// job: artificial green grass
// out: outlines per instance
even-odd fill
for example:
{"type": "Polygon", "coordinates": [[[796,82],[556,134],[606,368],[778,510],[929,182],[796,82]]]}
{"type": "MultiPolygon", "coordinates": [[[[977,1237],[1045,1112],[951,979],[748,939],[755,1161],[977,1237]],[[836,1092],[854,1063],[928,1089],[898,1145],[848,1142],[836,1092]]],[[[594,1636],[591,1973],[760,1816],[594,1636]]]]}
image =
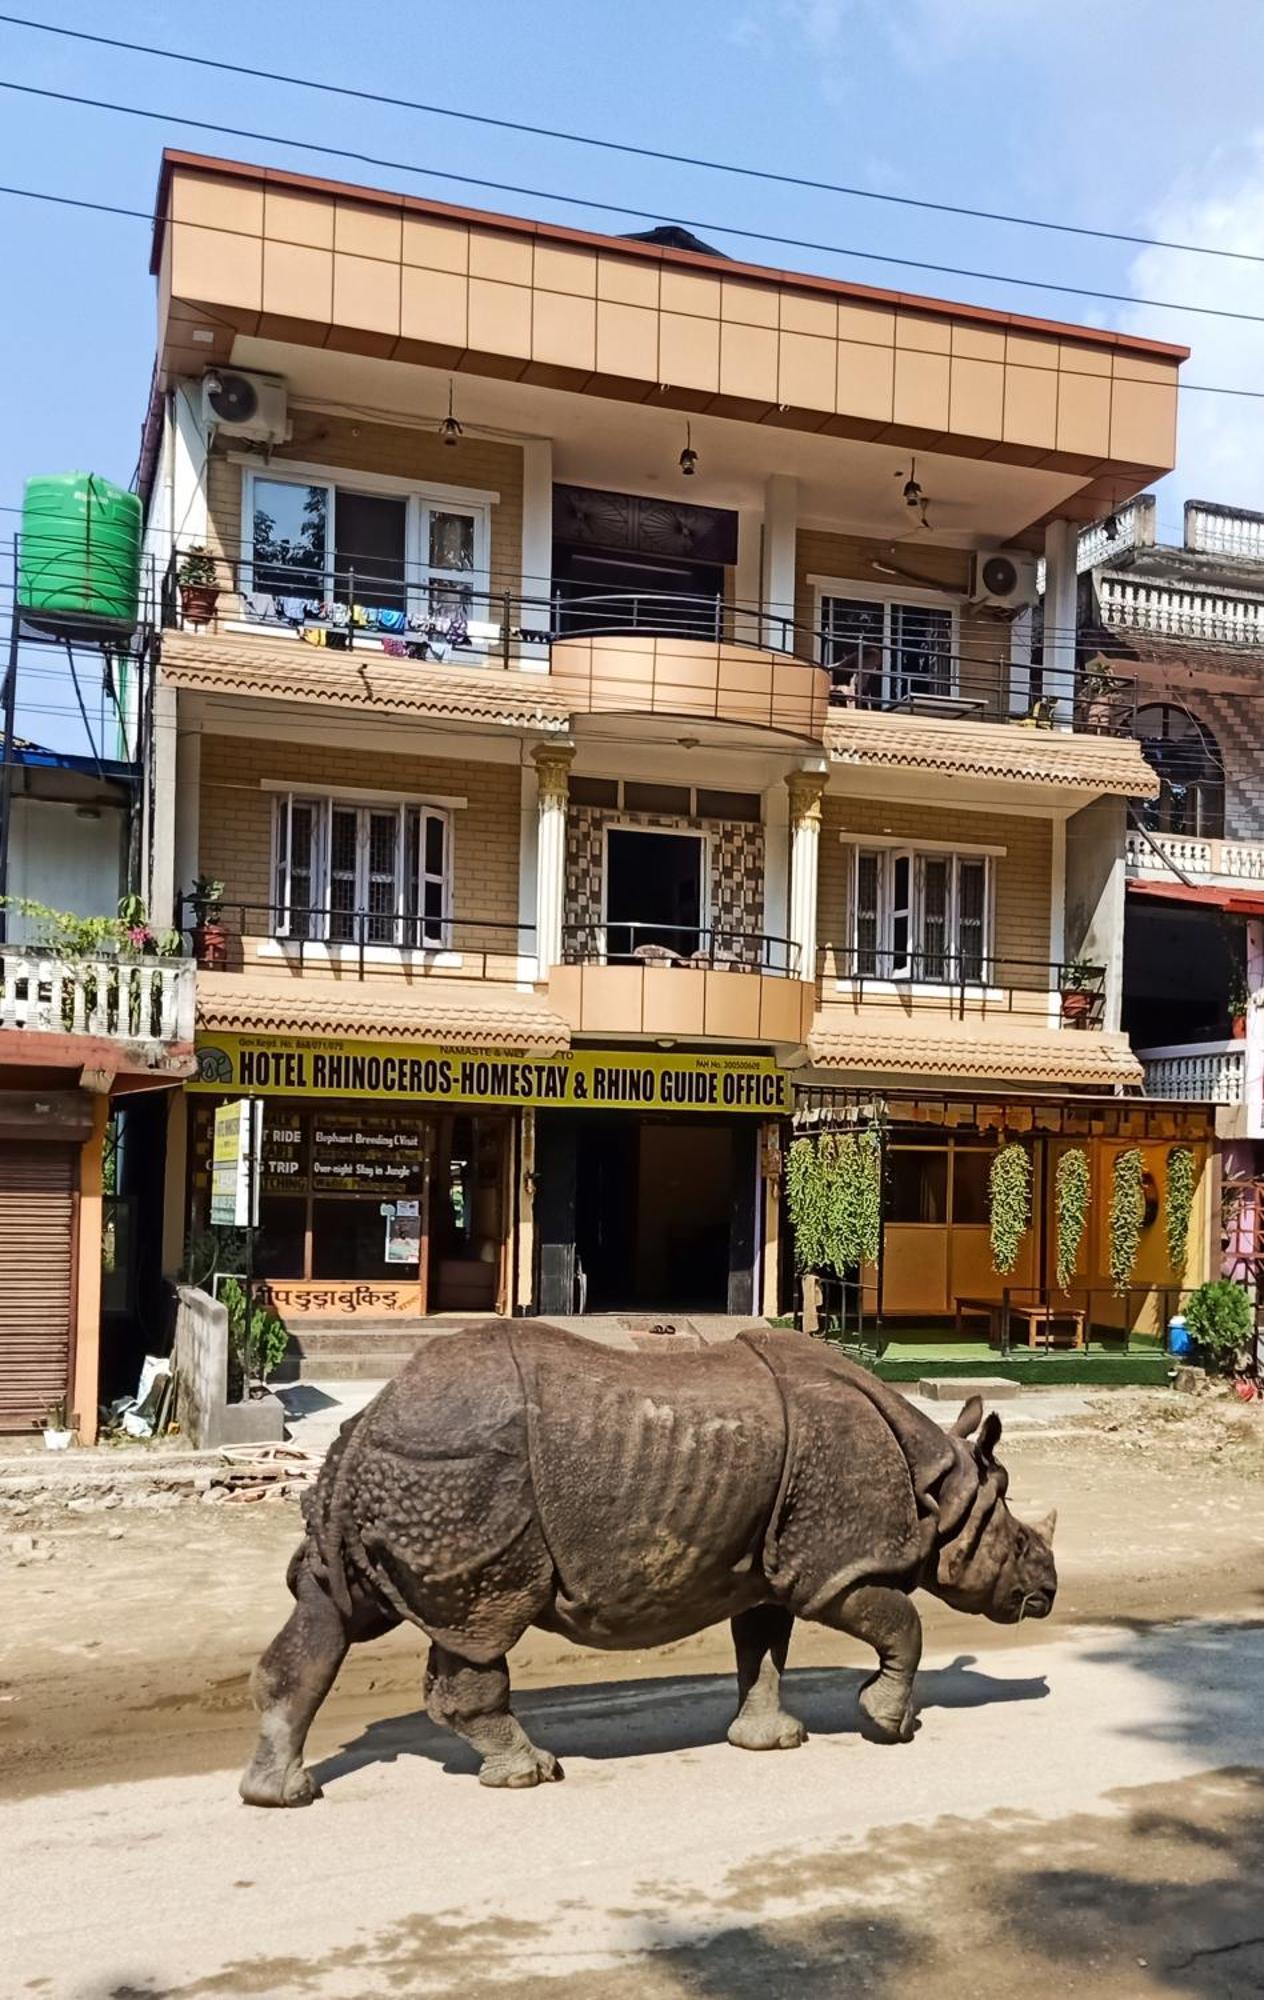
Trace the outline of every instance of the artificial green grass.
{"type": "Polygon", "coordinates": [[[1170,1357],[1158,1349],[1110,1353],[1073,1351],[1001,1354],[995,1350],[984,1350],[983,1355],[945,1354],[942,1349],[934,1356],[910,1354],[892,1347],[873,1366],[878,1377],[889,1382],[911,1382],[927,1377],[975,1377],[984,1374],[1030,1386],[1165,1386],[1174,1363],[1170,1357]]]}

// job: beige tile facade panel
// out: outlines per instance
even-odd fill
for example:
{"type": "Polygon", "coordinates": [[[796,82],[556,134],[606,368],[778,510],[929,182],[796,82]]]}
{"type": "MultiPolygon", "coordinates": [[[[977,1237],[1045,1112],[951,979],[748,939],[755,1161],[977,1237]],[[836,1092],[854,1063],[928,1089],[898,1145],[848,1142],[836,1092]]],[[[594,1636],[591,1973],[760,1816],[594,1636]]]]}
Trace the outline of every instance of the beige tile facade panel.
{"type": "Polygon", "coordinates": [[[224,881],[230,924],[237,929],[233,903],[266,905],[271,901],[272,791],[263,788],[262,779],[301,790],[304,785],[466,798],[467,805],[453,813],[453,903],[455,917],[511,925],[517,922],[520,827],[520,778],[516,767],[436,758],[418,754],[387,757],[378,752],[292,741],[209,736],[202,739],[199,871],[224,881]]]}
{"type": "Polygon", "coordinates": [[[999,960],[1035,962],[999,970],[998,983],[1021,989],[1042,990],[1046,981],[1040,969],[1048,959],[1052,881],[1052,832],[1049,820],[993,814],[983,815],[923,807],[912,801],[889,803],[828,795],[824,801],[819,870],[818,938],[826,956],[822,1002],[828,1007],[840,949],[847,949],[853,850],[839,837],[845,833],[907,840],[913,848],[921,841],[1004,847],[1007,851],[994,862],[994,951],[999,960]]]}
{"type": "Polygon", "coordinates": [[[1176,364],[1034,333],[1008,332],[941,315],[823,297],[784,286],[629,260],[482,227],[409,216],[352,199],[259,188],[177,172],[172,181],[174,296],[283,315],[357,336],[391,344],[399,337],[641,383],[660,382],[695,392],[1019,445],[1142,464],[1171,464],[1174,454],[1176,364]],[[653,329],[598,313],[598,305],[638,308],[652,316],[653,329]]]}
{"type": "MultiPolygon", "coordinates": [[[[298,409],[293,412],[293,438],[273,451],[271,469],[282,478],[287,460],[329,468],[332,473],[370,472],[409,480],[420,486],[430,483],[500,494],[491,514],[491,589],[519,591],[521,584],[523,454],[518,446],[465,436],[456,452],[445,446],[436,434],[409,427],[394,427],[298,409]]],[[[213,452],[208,470],[208,541],[216,553],[231,557],[239,552],[244,534],[241,516],[242,466],[222,451],[213,452]]]]}

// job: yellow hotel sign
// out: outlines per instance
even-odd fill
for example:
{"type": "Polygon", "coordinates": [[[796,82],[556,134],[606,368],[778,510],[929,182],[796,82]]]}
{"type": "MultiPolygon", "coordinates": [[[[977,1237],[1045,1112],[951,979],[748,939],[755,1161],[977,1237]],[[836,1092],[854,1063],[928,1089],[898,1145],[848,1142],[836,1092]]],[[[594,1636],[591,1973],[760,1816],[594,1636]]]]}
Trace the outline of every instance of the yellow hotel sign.
{"type": "Polygon", "coordinates": [[[627,1050],[582,1049],[557,1058],[515,1057],[492,1051],[456,1051],[425,1045],[224,1033],[197,1038],[197,1075],[185,1086],[191,1091],[278,1097],[603,1110],[678,1110],[774,1115],[791,1110],[790,1079],[770,1057],[701,1053],[664,1054],[627,1050]]]}

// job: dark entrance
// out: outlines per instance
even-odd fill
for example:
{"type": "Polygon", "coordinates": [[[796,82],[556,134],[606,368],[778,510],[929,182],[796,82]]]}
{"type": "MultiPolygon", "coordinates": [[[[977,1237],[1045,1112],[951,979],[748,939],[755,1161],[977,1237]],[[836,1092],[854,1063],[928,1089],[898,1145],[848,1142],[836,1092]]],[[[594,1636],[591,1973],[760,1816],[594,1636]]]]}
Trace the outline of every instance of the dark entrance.
{"type": "Polygon", "coordinates": [[[537,1201],[538,1309],[544,1313],[643,1311],[750,1312],[754,1304],[757,1121],[587,1114],[569,1120],[541,1118],[538,1154],[540,1185],[537,1201]]]}
{"type": "Polygon", "coordinates": [[[703,840],[696,836],[646,830],[612,828],[607,832],[606,911],[607,956],[612,960],[629,958],[640,946],[655,945],[687,958],[698,950],[702,902],[703,840]]]}

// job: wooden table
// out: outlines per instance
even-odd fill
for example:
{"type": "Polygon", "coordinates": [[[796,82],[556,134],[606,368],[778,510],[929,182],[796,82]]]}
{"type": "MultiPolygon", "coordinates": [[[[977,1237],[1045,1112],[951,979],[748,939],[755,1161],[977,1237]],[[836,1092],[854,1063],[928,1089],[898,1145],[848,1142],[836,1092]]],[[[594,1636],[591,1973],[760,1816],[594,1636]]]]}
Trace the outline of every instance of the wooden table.
{"type": "MultiPolygon", "coordinates": [[[[1082,1310],[1035,1303],[1025,1304],[1011,1301],[1008,1308],[1012,1342],[1034,1348],[1039,1334],[1044,1345],[1069,1345],[1078,1349],[1084,1347],[1086,1313],[1082,1310]]],[[[955,1326],[958,1336],[964,1331],[964,1323],[969,1318],[986,1318],[989,1328],[989,1337],[999,1344],[1003,1332],[1006,1308],[1002,1301],[960,1297],[956,1299],[955,1326]]]]}

